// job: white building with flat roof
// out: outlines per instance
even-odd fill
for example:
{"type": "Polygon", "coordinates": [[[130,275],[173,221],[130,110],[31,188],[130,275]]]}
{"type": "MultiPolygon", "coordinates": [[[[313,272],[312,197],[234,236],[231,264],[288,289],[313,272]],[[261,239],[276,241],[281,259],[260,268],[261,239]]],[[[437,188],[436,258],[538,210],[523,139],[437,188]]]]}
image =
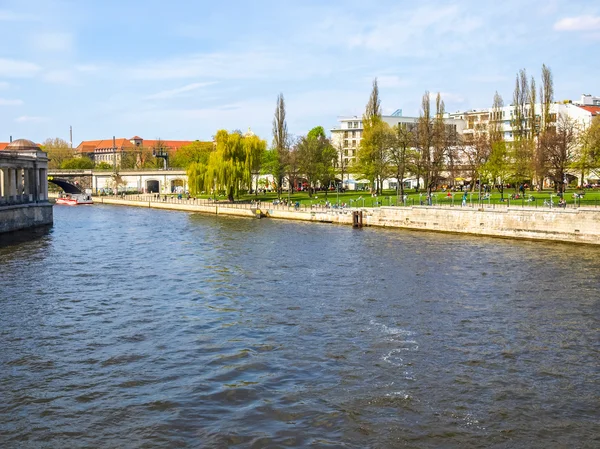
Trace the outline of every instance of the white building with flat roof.
{"type": "MultiPolygon", "coordinates": [[[[339,126],[330,129],[331,135],[331,142],[338,152],[338,167],[344,167],[344,179],[342,180],[348,188],[352,189],[355,184],[367,183],[367,180],[358,180],[353,177],[352,173],[348,173],[348,168],[355,162],[364,131],[362,117],[354,116],[338,116],[339,126]]],[[[416,127],[419,117],[402,116],[402,109],[398,109],[393,114],[381,116],[382,120],[392,127],[402,124],[409,128],[416,127]]],[[[462,134],[465,127],[465,121],[457,117],[453,117],[446,113],[444,120],[447,126],[452,126],[457,133],[462,134]]],[[[391,179],[392,185],[396,179],[391,179]]],[[[384,184],[386,189],[389,182],[384,184]]],[[[408,180],[409,184],[414,183],[408,180]]]]}

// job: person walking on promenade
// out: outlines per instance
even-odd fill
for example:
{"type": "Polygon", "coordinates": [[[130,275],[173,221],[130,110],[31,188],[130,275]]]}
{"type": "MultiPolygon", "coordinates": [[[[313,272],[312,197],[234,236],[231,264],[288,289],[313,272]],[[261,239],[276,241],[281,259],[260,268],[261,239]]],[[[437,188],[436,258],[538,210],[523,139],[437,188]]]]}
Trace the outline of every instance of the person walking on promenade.
{"type": "Polygon", "coordinates": [[[467,192],[465,191],[462,198],[462,206],[465,207],[467,202],[467,192]]]}

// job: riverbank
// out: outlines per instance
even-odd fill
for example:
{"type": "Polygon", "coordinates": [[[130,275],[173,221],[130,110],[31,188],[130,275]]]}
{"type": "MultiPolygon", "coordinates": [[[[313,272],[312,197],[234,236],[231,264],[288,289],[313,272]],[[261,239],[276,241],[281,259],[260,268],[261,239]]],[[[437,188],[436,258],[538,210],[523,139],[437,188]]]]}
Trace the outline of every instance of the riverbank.
{"type": "Polygon", "coordinates": [[[593,208],[564,209],[558,208],[493,207],[474,208],[470,207],[420,206],[366,208],[346,208],[342,209],[311,207],[295,209],[291,206],[275,205],[268,203],[258,203],[254,204],[215,202],[203,200],[167,198],[159,201],[151,195],[132,198],[94,197],[95,204],[105,204],[163,209],[218,215],[236,216],[250,218],[269,218],[308,221],[346,225],[353,225],[353,211],[362,213],[364,226],[390,227],[413,230],[458,233],[496,237],[556,241],[600,245],[600,210],[593,208]]]}

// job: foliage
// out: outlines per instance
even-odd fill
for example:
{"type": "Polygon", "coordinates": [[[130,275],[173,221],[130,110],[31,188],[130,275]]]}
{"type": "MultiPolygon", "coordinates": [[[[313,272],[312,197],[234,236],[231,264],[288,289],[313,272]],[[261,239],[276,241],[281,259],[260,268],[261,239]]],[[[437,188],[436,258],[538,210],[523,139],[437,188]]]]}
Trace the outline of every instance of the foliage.
{"type": "Polygon", "coordinates": [[[374,186],[374,191],[379,194],[381,192],[383,180],[389,176],[390,172],[390,167],[388,153],[394,142],[394,133],[388,124],[376,116],[369,118],[363,117],[363,138],[358,149],[356,161],[351,170],[361,177],[369,180],[374,186]]]}
{"type": "Polygon", "coordinates": [[[94,167],[96,169],[101,170],[105,170],[112,169],[113,167],[112,165],[104,161],[98,163],[96,163],[94,167]]]}
{"type": "Polygon", "coordinates": [[[276,153],[270,157],[269,166],[271,170],[271,174],[274,176],[277,187],[278,194],[281,195],[283,180],[285,176],[289,155],[289,136],[287,128],[285,102],[282,92],[277,96],[277,103],[273,121],[273,136],[272,149],[276,153]]]}
{"type": "Polygon", "coordinates": [[[75,153],[73,149],[71,148],[69,143],[62,139],[57,137],[58,138],[47,138],[42,144],[42,149],[48,153],[49,161],[47,166],[51,169],[56,169],[61,167],[63,162],[74,157],[75,153]]]}
{"type": "Polygon", "coordinates": [[[326,138],[324,130],[320,125],[312,129],[306,136],[299,139],[294,152],[294,162],[297,162],[298,169],[306,178],[309,188],[309,196],[311,196],[318,183],[324,187],[328,187],[335,176],[334,166],[337,155],[328,138],[326,138]]]}
{"type": "Polygon", "coordinates": [[[172,154],[170,161],[170,166],[187,169],[192,163],[207,163],[209,154],[213,151],[213,143],[205,141],[196,141],[181,147],[172,154]]]}
{"type": "Polygon", "coordinates": [[[86,157],[75,157],[73,158],[67,159],[63,161],[60,167],[62,169],[93,169],[95,165],[93,161],[86,157]]]}
{"type": "Polygon", "coordinates": [[[266,142],[255,136],[244,136],[235,132],[229,133],[225,130],[219,130],[215,137],[215,145],[214,150],[204,154],[208,156],[205,163],[202,156],[199,161],[191,163],[187,169],[190,188],[193,193],[204,191],[225,191],[229,200],[233,201],[235,196],[244,188],[251,186],[252,178],[252,168],[260,158],[266,147],[266,142]]]}

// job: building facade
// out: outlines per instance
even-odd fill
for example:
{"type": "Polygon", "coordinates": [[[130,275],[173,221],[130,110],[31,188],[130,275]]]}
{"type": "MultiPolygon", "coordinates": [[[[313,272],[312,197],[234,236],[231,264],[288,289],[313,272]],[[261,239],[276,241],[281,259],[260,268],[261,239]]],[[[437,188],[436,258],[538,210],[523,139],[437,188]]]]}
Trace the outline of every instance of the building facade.
{"type": "MultiPolygon", "coordinates": [[[[338,117],[339,126],[331,129],[330,128],[332,146],[338,151],[338,168],[343,167],[344,175],[342,181],[345,188],[354,189],[358,186],[363,186],[367,184],[367,180],[356,179],[352,173],[348,173],[348,169],[356,160],[360,143],[362,139],[364,131],[362,117],[338,117]]],[[[391,115],[382,116],[381,119],[391,127],[399,125],[409,129],[415,129],[418,123],[419,117],[402,116],[402,111],[399,109],[391,115]]],[[[461,136],[465,126],[465,121],[461,118],[445,114],[444,119],[445,125],[461,136]]],[[[384,181],[384,188],[395,188],[397,181],[394,177],[384,181]]],[[[405,184],[407,188],[412,188],[416,183],[416,179],[405,180],[405,184]]]]}
{"type": "Polygon", "coordinates": [[[76,154],[90,158],[96,165],[103,162],[111,166],[120,166],[124,153],[129,153],[134,152],[141,156],[144,149],[154,153],[166,154],[170,154],[183,146],[193,143],[195,141],[181,140],[146,140],[138,136],[130,138],[119,138],[83,141],[76,147],[76,154]]]}

